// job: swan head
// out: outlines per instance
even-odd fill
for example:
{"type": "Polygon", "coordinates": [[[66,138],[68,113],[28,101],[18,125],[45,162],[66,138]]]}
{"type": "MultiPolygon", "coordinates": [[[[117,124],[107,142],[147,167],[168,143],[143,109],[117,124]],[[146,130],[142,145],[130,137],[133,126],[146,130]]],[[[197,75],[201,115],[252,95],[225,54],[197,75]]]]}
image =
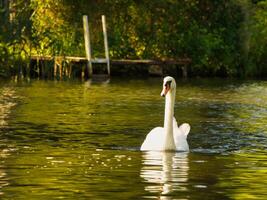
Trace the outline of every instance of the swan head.
{"type": "Polygon", "coordinates": [[[164,78],[163,81],[163,89],[161,93],[161,96],[164,97],[169,93],[173,93],[171,92],[175,91],[176,87],[176,83],[174,78],[169,76],[168,76],[164,78]]]}

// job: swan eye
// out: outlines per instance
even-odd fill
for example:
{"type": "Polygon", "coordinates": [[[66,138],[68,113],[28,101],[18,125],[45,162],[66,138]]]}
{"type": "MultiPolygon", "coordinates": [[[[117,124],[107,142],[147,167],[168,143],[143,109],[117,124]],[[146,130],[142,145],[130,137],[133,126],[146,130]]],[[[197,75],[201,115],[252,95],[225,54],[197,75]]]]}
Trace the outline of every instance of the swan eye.
{"type": "Polygon", "coordinates": [[[168,86],[170,87],[172,81],[168,81],[165,83],[165,87],[168,86]]]}

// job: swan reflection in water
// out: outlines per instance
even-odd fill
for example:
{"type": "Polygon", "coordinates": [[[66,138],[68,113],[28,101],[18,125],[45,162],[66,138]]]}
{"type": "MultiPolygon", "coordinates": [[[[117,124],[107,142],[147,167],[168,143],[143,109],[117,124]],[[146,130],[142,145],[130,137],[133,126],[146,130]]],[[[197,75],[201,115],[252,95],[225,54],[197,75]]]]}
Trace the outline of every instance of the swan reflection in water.
{"type": "Polygon", "coordinates": [[[188,162],[188,152],[146,152],[143,155],[143,166],[140,173],[141,179],[142,177],[147,184],[144,189],[149,192],[159,194],[160,199],[170,199],[170,193],[177,191],[186,191],[187,189],[188,173],[189,169],[188,162]]]}

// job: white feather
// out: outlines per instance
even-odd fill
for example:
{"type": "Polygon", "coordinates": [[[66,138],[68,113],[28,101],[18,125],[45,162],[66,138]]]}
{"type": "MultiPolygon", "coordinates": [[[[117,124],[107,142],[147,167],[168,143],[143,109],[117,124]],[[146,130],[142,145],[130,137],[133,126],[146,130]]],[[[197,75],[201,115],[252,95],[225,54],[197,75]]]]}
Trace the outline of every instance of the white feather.
{"type": "Polygon", "coordinates": [[[157,127],[153,129],[147,134],[146,138],[141,146],[140,150],[143,151],[170,151],[168,150],[175,151],[189,151],[189,147],[187,141],[187,136],[190,131],[190,125],[186,123],[181,124],[183,125],[178,126],[176,119],[173,117],[174,113],[174,105],[175,101],[176,85],[175,80],[171,77],[164,77],[162,96],[166,96],[165,105],[165,114],[164,127],[157,127]]]}

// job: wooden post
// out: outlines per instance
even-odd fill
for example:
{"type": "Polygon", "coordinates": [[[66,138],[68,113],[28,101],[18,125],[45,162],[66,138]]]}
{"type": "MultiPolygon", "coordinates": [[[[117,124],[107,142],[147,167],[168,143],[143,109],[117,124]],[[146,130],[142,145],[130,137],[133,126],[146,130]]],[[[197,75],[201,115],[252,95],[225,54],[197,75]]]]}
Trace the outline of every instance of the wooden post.
{"type": "Polygon", "coordinates": [[[68,77],[71,78],[72,68],[72,63],[70,61],[69,72],[68,77]]]}
{"type": "Polygon", "coordinates": [[[45,77],[45,61],[44,59],[42,63],[41,61],[41,78],[44,79],[45,77]]]}
{"type": "Polygon", "coordinates": [[[54,78],[58,77],[57,76],[57,59],[55,55],[54,62],[54,78]]]}
{"type": "Polygon", "coordinates": [[[85,49],[87,61],[87,66],[88,76],[91,77],[93,72],[92,67],[91,53],[90,38],[89,31],[88,18],[85,14],[83,17],[84,39],[85,41],[85,49]]]}
{"type": "Polygon", "coordinates": [[[182,67],[183,78],[187,78],[188,76],[187,65],[186,64],[183,66],[182,67]]]}
{"type": "Polygon", "coordinates": [[[62,71],[63,73],[62,66],[63,62],[61,57],[59,57],[59,66],[58,64],[59,68],[59,73],[60,81],[62,78],[62,71]]]}
{"type": "Polygon", "coordinates": [[[103,31],[104,40],[105,54],[107,65],[107,69],[109,77],[110,75],[110,63],[109,56],[108,41],[107,37],[106,22],[105,15],[102,15],[102,19],[103,31]]]}
{"type": "Polygon", "coordinates": [[[37,61],[36,65],[37,71],[36,69],[38,76],[39,79],[40,75],[40,65],[39,58],[38,56],[36,63],[37,61]]]}

